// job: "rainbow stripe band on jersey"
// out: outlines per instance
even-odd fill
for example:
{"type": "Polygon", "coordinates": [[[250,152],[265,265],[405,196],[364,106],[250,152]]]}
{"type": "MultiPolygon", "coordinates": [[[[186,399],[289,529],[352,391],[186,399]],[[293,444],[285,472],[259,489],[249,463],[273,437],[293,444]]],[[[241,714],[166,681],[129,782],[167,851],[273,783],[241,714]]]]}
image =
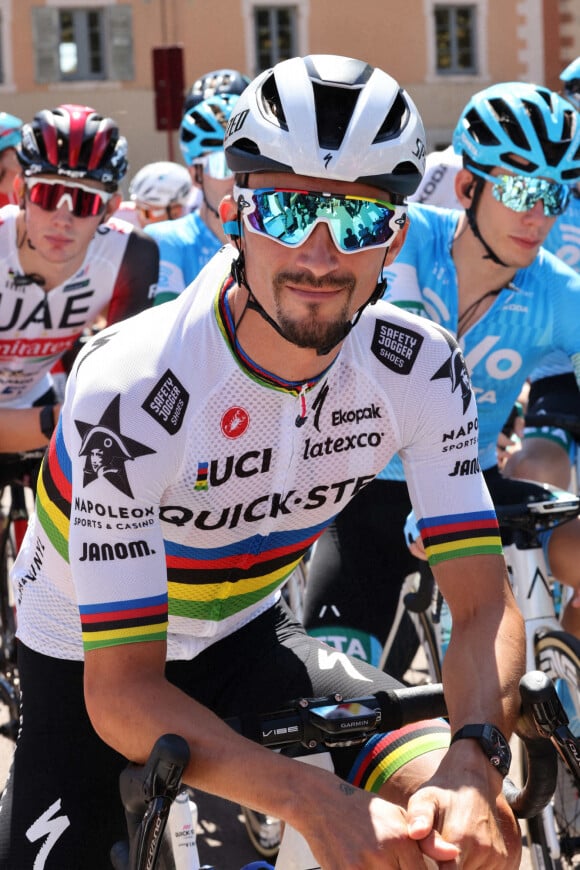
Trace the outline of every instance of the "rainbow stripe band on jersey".
{"type": "Polygon", "coordinates": [[[383,784],[407,763],[431,751],[448,749],[450,741],[450,730],[444,719],[419,721],[392,732],[376,735],[369,739],[357,757],[348,779],[352,784],[367,791],[378,792],[383,784]]]}
{"type": "Polygon", "coordinates": [[[502,544],[495,512],[491,510],[468,514],[446,515],[419,520],[418,526],[429,563],[435,565],[441,562],[465,556],[497,554],[502,555],[502,544]]]}

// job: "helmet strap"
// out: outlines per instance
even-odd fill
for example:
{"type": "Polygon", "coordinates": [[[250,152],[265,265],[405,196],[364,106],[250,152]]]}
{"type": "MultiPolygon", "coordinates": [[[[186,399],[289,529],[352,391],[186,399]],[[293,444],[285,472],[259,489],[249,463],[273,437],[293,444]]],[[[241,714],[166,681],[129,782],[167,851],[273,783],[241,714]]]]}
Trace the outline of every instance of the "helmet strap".
{"type": "MultiPolygon", "coordinates": [[[[476,218],[475,212],[486,180],[480,177],[476,177],[476,181],[474,187],[471,202],[469,206],[465,211],[466,217],[470,228],[473,234],[483,246],[486,252],[482,259],[489,259],[496,264],[503,267],[508,267],[508,265],[502,261],[484,239],[479,229],[476,218]]],[[[469,169],[469,165],[465,168],[469,169]]]]}
{"type": "MultiPolygon", "coordinates": [[[[238,286],[245,288],[249,295],[242,317],[248,309],[257,312],[284,340],[295,343],[285,335],[278,323],[270,316],[255,296],[248,282],[245,269],[245,256],[237,238],[235,243],[239,253],[237,258],[232,261],[230,269],[231,275],[238,286]]],[[[316,349],[317,356],[324,356],[328,354],[345,339],[359,320],[365,308],[370,304],[374,304],[383,296],[388,282],[381,277],[378,281],[369,299],[356,311],[352,321],[345,324],[341,335],[331,344],[316,349]]],[[[388,249],[386,249],[380,274],[382,276],[388,249]]],[[[239,326],[240,319],[235,326],[239,326]]]]}

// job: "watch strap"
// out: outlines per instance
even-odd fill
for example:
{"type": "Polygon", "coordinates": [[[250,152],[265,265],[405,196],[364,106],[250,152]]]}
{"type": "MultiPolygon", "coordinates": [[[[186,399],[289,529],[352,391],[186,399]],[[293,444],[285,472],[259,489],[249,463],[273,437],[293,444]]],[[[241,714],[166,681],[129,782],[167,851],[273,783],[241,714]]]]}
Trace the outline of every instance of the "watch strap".
{"type": "Polygon", "coordinates": [[[511,752],[508,741],[498,727],[489,723],[467,724],[460,728],[451,738],[450,745],[461,739],[473,739],[477,741],[492,765],[496,768],[501,775],[505,777],[509,771],[511,760],[511,752]]]}
{"type": "Polygon", "coordinates": [[[39,418],[40,416],[40,428],[43,435],[49,440],[50,440],[55,428],[54,406],[50,405],[46,405],[41,408],[39,418]]]}

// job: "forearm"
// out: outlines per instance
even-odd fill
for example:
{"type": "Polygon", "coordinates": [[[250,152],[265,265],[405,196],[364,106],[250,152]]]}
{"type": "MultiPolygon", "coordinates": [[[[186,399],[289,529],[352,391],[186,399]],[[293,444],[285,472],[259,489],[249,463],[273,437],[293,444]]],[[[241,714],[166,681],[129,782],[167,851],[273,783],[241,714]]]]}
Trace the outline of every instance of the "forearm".
{"type": "MultiPolygon", "coordinates": [[[[314,770],[241,737],[208,709],[167,681],[150,658],[151,667],[134,666],[140,674],[129,680],[112,672],[108,666],[93,671],[90,666],[92,652],[87,655],[89,665],[85,673],[85,694],[88,713],[95,729],[103,740],[131,761],[144,763],[156,739],[162,734],[171,732],[183,736],[189,744],[191,760],[184,774],[184,780],[195,787],[285,819],[299,829],[303,828],[308,796],[315,792],[322,800],[331,800],[341,786],[341,779],[326,771],[314,770]]],[[[141,644],[123,647],[126,672],[131,671],[131,662],[141,644]]],[[[115,649],[97,651],[101,662],[114,661],[115,649]]]]}
{"type": "Polygon", "coordinates": [[[492,556],[480,558],[497,563],[488,565],[485,587],[481,584],[470,589],[469,574],[463,580],[465,592],[461,597],[460,603],[450,601],[453,625],[450,645],[443,664],[443,676],[452,732],[467,723],[492,722],[509,738],[516,722],[519,706],[518,684],[525,667],[525,642],[523,622],[504,573],[503,558],[492,556]],[[484,588],[490,593],[481,597],[476,590],[484,588]]]}
{"type": "MultiPolygon", "coordinates": [[[[37,407],[18,409],[1,409],[0,414],[0,453],[17,453],[44,447],[48,444],[49,440],[41,429],[40,413],[42,409],[37,407]]],[[[58,420],[59,406],[54,406],[54,421],[58,420]]]]}
{"type": "Polygon", "coordinates": [[[109,681],[107,689],[87,692],[87,706],[94,726],[102,739],[130,760],[143,764],[157,736],[168,732],[181,734],[189,744],[191,760],[184,774],[184,781],[200,789],[284,819],[306,835],[310,817],[316,816],[317,807],[336,804],[345,798],[341,791],[342,781],[333,774],[292,760],[262,747],[238,735],[209,710],[163,679],[153,677],[140,680],[133,689],[126,683],[121,690],[109,681]]]}

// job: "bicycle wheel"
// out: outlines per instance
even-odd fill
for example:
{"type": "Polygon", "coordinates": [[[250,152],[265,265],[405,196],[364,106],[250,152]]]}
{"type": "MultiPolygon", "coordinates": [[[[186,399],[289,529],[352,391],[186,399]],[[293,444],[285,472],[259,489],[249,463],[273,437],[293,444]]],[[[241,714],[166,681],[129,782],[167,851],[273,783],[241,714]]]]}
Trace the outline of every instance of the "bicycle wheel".
{"type": "MultiPolygon", "coordinates": [[[[578,788],[565,764],[559,759],[556,791],[550,806],[539,816],[528,822],[532,860],[537,860],[536,867],[563,870],[580,867],[580,796],[578,788]]],[[[535,651],[536,665],[552,679],[569,718],[571,729],[576,736],[580,736],[580,641],[565,632],[557,631],[545,631],[536,638],[535,651]]]]}
{"type": "Polygon", "coordinates": [[[247,807],[241,806],[240,808],[249,839],[257,853],[262,857],[267,858],[275,857],[278,853],[282,836],[282,822],[274,817],[255,811],[247,807]]]}
{"type": "Polygon", "coordinates": [[[283,595],[291,609],[299,621],[302,621],[304,600],[307,578],[307,565],[304,557],[292,572],[283,588],[283,595]]]}
{"type": "Polygon", "coordinates": [[[0,668],[10,678],[8,671],[15,667],[15,661],[16,613],[10,583],[10,572],[16,556],[16,547],[14,539],[12,524],[9,516],[5,515],[2,519],[2,531],[0,537],[0,668]]]}

